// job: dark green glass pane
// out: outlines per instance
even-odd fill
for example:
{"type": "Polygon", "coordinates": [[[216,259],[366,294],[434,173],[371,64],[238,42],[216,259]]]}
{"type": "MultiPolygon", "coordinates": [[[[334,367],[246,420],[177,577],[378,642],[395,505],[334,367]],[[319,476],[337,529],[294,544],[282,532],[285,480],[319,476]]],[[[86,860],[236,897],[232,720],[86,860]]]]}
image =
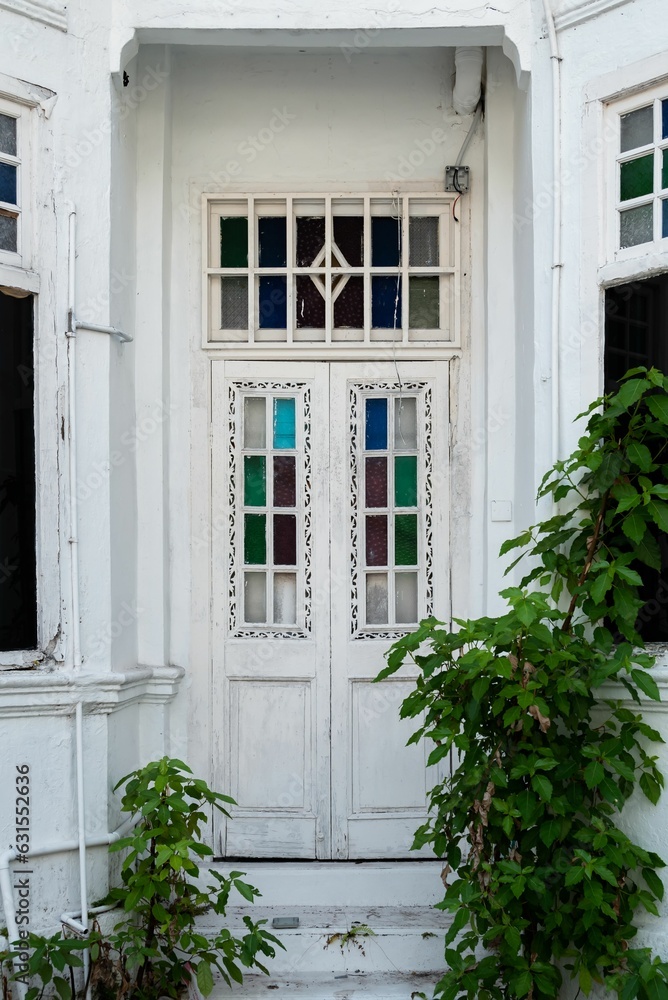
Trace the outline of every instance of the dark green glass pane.
{"type": "Polygon", "coordinates": [[[246,564],[257,565],[266,565],[266,514],[244,514],[244,560],[246,564]]]}
{"type": "Polygon", "coordinates": [[[395,456],[395,507],[412,507],[417,506],[417,456],[395,456]]]}
{"type": "Polygon", "coordinates": [[[663,149],[662,170],[662,189],[668,188],[668,149],[663,149]]]}
{"type": "Polygon", "coordinates": [[[266,460],[264,455],[245,455],[244,460],[244,501],[246,506],[266,506],[266,460]]]}
{"type": "Polygon", "coordinates": [[[244,217],[229,217],[220,219],[221,249],[220,267],[246,267],[248,263],[248,220],[244,217]]]}
{"type": "Polygon", "coordinates": [[[409,277],[409,326],[413,329],[438,329],[440,324],[439,291],[439,277],[409,277]]]}
{"type": "Polygon", "coordinates": [[[649,154],[621,164],[620,187],[620,200],[625,201],[653,193],[653,154],[649,154]]]}
{"type": "Polygon", "coordinates": [[[395,516],[395,565],[416,565],[418,560],[417,545],[417,514],[403,514],[395,516]]]}

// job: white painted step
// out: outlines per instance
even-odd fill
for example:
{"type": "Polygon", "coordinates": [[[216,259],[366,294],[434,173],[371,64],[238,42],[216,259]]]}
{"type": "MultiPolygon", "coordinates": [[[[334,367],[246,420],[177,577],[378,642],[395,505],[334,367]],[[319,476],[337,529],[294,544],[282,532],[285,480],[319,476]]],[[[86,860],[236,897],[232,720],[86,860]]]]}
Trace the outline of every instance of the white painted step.
{"type": "Polygon", "coordinates": [[[290,996],[303,1000],[409,1000],[414,993],[422,992],[431,998],[438,977],[420,975],[404,976],[395,973],[390,975],[351,974],[336,976],[313,976],[306,979],[298,977],[284,977],[274,978],[247,976],[242,985],[236,985],[230,990],[224,983],[215,988],[210,1000],[223,1000],[232,996],[236,1000],[257,1000],[261,997],[268,1000],[275,996],[280,997],[290,996]]]}

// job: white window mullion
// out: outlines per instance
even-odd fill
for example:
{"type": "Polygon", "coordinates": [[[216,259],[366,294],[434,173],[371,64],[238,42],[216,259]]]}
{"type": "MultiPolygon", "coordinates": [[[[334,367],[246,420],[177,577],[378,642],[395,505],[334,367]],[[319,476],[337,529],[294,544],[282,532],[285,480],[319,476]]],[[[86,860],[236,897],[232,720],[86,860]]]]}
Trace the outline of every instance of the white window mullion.
{"type": "Polygon", "coordinates": [[[333,239],[332,208],[332,197],[328,195],[325,199],[325,341],[328,346],[332,341],[333,315],[332,292],[332,243],[333,239]]]}

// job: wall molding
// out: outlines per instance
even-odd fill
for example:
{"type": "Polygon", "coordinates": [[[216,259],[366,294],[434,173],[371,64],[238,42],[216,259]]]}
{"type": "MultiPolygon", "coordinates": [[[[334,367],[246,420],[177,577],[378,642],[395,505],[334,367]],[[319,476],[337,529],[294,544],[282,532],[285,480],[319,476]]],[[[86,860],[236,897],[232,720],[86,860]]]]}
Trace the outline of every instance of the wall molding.
{"type": "Polygon", "coordinates": [[[63,31],[67,31],[67,9],[66,5],[55,0],[0,0],[0,8],[7,10],[43,24],[51,26],[63,31]]]}
{"type": "Polygon", "coordinates": [[[580,24],[597,17],[609,11],[632,2],[632,0],[585,0],[576,6],[555,14],[555,26],[558,31],[580,24]]]}

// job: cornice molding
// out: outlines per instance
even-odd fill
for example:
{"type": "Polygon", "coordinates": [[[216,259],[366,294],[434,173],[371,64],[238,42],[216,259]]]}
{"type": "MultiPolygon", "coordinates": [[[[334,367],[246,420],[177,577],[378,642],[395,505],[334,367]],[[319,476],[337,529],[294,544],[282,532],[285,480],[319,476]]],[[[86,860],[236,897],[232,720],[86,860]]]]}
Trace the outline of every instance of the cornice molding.
{"type": "Polygon", "coordinates": [[[597,17],[609,11],[632,2],[632,0],[585,0],[574,6],[569,4],[567,0],[568,9],[555,13],[555,26],[558,31],[580,24],[597,17]]]}
{"type": "Polygon", "coordinates": [[[0,8],[4,9],[36,21],[56,28],[62,31],[67,31],[67,6],[54,0],[0,0],[0,8]]]}

